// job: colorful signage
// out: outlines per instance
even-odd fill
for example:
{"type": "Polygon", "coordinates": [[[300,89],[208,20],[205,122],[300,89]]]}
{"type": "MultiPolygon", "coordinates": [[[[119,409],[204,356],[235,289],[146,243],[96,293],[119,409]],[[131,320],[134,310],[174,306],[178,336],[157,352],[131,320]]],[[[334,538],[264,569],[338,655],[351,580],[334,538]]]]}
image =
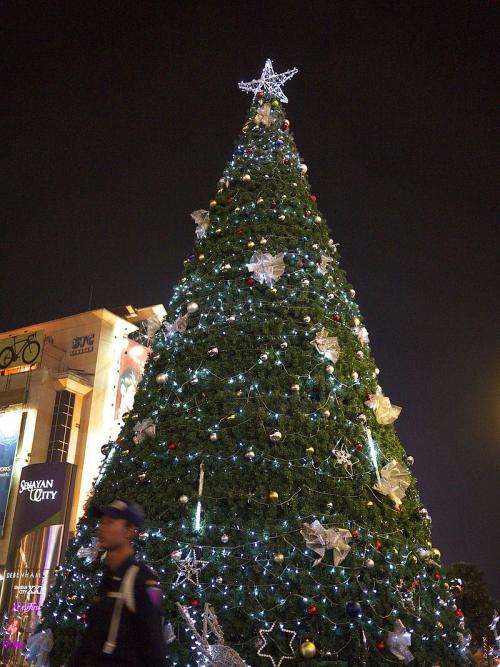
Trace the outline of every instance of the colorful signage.
{"type": "Polygon", "coordinates": [[[115,405],[115,420],[121,420],[123,414],[132,410],[136,391],[144,372],[144,368],[151,349],[132,340],[127,340],[127,346],[121,356],[120,363],[119,377],[115,405]]]}
{"type": "Polygon", "coordinates": [[[12,478],[14,462],[18,444],[21,426],[22,410],[11,410],[10,411],[0,412],[0,535],[3,534],[3,529],[10,490],[12,478]]]}
{"type": "Polygon", "coordinates": [[[12,532],[11,544],[16,544],[21,537],[34,530],[50,525],[63,524],[73,465],[68,463],[53,462],[28,465],[22,468],[12,532]]]}
{"type": "Polygon", "coordinates": [[[41,359],[44,336],[44,330],[30,332],[7,338],[0,340],[0,370],[13,368],[25,365],[31,365],[36,363],[41,359]]]}

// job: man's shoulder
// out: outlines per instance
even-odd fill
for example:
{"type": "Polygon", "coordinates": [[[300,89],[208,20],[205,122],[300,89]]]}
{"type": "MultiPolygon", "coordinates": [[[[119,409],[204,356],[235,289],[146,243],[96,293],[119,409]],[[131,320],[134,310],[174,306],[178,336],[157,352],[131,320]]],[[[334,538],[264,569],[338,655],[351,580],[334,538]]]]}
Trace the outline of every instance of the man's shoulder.
{"type": "Polygon", "coordinates": [[[143,585],[150,586],[159,586],[160,581],[158,573],[149,565],[143,562],[135,560],[133,564],[139,568],[137,574],[137,581],[143,585]]]}

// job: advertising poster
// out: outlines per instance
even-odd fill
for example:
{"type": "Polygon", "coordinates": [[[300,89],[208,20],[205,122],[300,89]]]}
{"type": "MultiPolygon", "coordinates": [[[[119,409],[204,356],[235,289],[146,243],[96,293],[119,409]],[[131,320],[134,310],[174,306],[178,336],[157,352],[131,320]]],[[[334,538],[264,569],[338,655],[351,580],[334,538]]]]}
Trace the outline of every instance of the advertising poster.
{"type": "Polygon", "coordinates": [[[22,410],[12,410],[10,411],[0,412],[0,535],[3,534],[3,530],[13,471],[13,467],[19,439],[22,415],[22,410]]]}
{"type": "Polygon", "coordinates": [[[25,664],[19,654],[26,648],[26,641],[37,625],[44,600],[53,582],[55,569],[58,565],[67,540],[68,518],[70,514],[76,466],[68,463],[55,462],[27,465],[22,470],[16,501],[16,507],[0,605],[0,613],[5,620],[3,640],[0,645],[2,650],[0,664],[17,665],[25,664]]]}
{"type": "Polygon", "coordinates": [[[123,414],[132,410],[134,398],[138,385],[143,375],[146,362],[151,349],[132,340],[127,340],[127,346],[121,356],[120,363],[119,378],[115,403],[115,420],[121,420],[123,414]]]}

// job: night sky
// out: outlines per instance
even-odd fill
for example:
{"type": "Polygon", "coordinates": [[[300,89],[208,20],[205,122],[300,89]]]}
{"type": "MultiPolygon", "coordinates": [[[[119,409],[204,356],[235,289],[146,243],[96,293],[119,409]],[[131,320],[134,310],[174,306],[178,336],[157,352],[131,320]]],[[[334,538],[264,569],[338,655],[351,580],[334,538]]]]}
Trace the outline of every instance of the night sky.
{"type": "Polygon", "coordinates": [[[92,307],[167,303],[194,240],[193,210],[207,207],[252,98],[237,89],[237,82],[257,77],[269,56],[278,72],[297,65],[300,73],[287,83],[288,116],[322,214],[327,218],[366,321],[385,392],[404,409],[396,427],[407,452],[413,455],[423,501],[433,518],[434,544],[442,549],[444,561],[471,560],[481,565],[493,592],[500,596],[499,553],[499,382],[496,187],[499,169],[495,160],[494,101],[499,85],[494,36],[500,24],[499,3],[479,2],[124,2],[4,2],[1,19],[4,56],[2,147],[3,182],[0,278],[0,331],[87,311],[93,286],[92,307]]]}

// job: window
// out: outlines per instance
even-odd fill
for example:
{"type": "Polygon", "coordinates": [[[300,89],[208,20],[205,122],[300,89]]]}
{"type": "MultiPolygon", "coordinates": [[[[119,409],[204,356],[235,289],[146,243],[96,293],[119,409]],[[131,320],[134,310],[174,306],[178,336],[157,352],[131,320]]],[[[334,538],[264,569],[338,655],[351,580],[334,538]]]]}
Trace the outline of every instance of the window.
{"type": "Polygon", "coordinates": [[[67,458],[74,408],[75,394],[66,390],[62,390],[56,392],[51,431],[49,443],[47,462],[64,462],[67,458]]]}

